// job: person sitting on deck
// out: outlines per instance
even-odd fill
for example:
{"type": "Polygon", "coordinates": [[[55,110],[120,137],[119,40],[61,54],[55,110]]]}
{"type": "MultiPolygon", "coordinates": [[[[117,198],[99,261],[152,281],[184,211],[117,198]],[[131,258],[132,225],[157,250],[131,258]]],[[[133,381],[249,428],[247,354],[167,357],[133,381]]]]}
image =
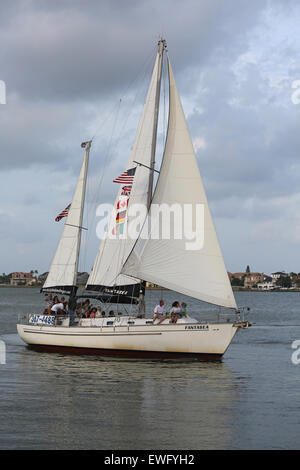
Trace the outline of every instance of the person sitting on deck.
{"type": "Polygon", "coordinates": [[[57,315],[64,314],[64,306],[57,298],[57,300],[53,306],[51,308],[51,314],[53,315],[57,315]]]}
{"type": "Polygon", "coordinates": [[[90,301],[88,298],[83,304],[83,313],[82,317],[85,318],[89,317],[88,316],[89,311],[91,307],[90,302],[90,301]]]}
{"type": "Polygon", "coordinates": [[[102,314],[100,305],[99,307],[98,305],[95,315],[96,318],[101,318],[102,314]]]}
{"type": "Polygon", "coordinates": [[[93,305],[89,305],[85,307],[82,315],[82,318],[90,318],[90,313],[91,315],[92,311],[95,307],[93,305]]]}
{"type": "Polygon", "coordinates": [[[67,312],[68,308],[68,303],[65,298],[66,297],[61,297],[61,301],[60,301],[64,306],[64,311],[67,312]]]}
{"type": "Polygon", "coordinates": [[[181,317],[186,317],[187,315],[186,311],[187,305],[185,302],[182,302],[181,305],[181,317]]]}
{"type": "Polygon", "coordinates": [[[82,304],[83,303],[77,303],[75,310],[75,317],[81,317],[83,311],[82,304]]]}
{"type": "Polygon", "coordinates": [[[109,317],[111,317],[115,316],[114,311],[112,310],[110,311],[109,312],[109,317]]]}
{"type": "Polygon", "coordinates": [[[61,297],[60,303],[61,302],[63,304],[64,308],[63,311],[64,309],[64,313],[68,313],[69,307],[69,303],[70,302],[66,301],[65,297],[61,297]]]}
{"type": "Polygon", "coordinates": [[[175,301],[172,305],[172,307],[170,311],[171,317],[171,323],[176,323],[178,319],[179,319],[181,315],[181,309],[180,305],[178,301],[175,301]]]}
{"type": "Polygon", "coordinates": [[[52,295],[50,294],[46,295],[45,294],[45,298],[44,300],[46,303],[46,305],[43,312],[43,315],[47,315],[49,312],[49,307],[51,310],[51,308],[53,304],[52,295]]]}
{"type": "Polygon", "coordinates": [[[167,318],[165,314],[164,316],[164,301],[162,300],[160,300],[159,304],[155,307],[154,311],[154,315],[152,323],[154,324],[154,323],[156,319],[160,319],[158,323],[156,324],[159,324],[164,320],[167,318]]]}
{"type": "Polygon", "coordinates": [[[51,301],[49,301],[48,314],[49,315],[51,315],[51,310],[53,306],[57,303],[59,303],[59,300],[57,296],[54,296],[53,300],[51,301]]]}
{"type": "Polygon", "coordinates": [[[102,311],[101,314],[102,317],[105,317],[106,313],[105,315],[105,311],[102,311]]]}
{"type": "Polygon", "coordinates": [[[89,314],[89,318],[95,318],[95,317],[97,310],[95,307],[93,307],[90,312],[89,314]]]}

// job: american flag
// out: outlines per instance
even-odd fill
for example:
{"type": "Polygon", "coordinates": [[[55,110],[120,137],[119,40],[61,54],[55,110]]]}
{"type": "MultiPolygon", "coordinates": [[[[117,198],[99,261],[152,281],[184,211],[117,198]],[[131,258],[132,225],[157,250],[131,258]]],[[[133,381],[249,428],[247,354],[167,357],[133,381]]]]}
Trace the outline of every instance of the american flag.
{"type": "Polygon", "coordinates": [[[56,222],[58,222],[63,218],[68,216],[69,209],[71,205],[70,203],[55,219],[56,222]]]}
{"type": "Polygon", "coordinates": [[[119,177],[112,181],[115,183],[119,183],[126,184],[130,185],[133,184],[134,177],[136,169],[136,167],[127,170],[120,175],[119,177]]]}

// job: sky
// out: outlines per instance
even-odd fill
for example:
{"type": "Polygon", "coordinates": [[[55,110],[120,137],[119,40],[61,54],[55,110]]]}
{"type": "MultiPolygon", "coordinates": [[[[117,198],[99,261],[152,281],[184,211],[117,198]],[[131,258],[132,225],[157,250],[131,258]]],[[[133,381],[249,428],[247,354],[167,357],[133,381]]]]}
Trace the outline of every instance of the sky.
{"type": "MultiPolygon", "coordinates": [[[[41,273],[48,270],[63,227],[63,222],[57,223],[53,220],[71,201],[83,156],[80,143],[93,137],[85,219],[89,229],[82,242],[81,271],[90,271],[99,243],[95,229],[97,204],[114,200],[117,190],[112,180],[122,172],[127,161],[144,101],[159,38],[167,39],[169,54],[197,157],[227,269],[232,272],[244,271],[248,264],[252,271],[269,273],[280,270],[300,272],[300,131],[300,100],[294,98],[300,78],[300,3],[296,0],[163,0],[13,0],[1,0],[0,25],[0,80],[6,84],[6,104],[0,104],[0,160],[1,164],[0,191],[0,272],[37,270],[41,273]]],[[[166,110],[160,116],[160,140],[165,133],[166,110]]],[[[161,97],[164,102],[166,84],[161,97]]]]}

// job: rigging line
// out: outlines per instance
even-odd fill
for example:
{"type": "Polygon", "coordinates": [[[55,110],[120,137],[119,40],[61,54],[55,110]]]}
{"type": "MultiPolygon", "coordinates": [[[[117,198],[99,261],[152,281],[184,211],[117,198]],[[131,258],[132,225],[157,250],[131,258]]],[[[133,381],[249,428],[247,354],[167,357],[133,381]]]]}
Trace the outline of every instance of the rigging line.
{"type": "MultiPolygon", "coordinates": [[[[123,125],[120,129],[120,134],[122,133],[127,125],[127,123],[133,112],[137,99],[138,96],[140,92],[141,91],[137,90],[133,101],[130,107],[130,112],[126,114],[126,117],[123,123],[123,125]]],[[[145,77],[148,72],[150,58],[152,62],[153,55],[153,51],[152,50],[152,54],[147,58],[143,67],[143,69],[145,69],[143,76],[142,81],[144,81],[145,77]],[[146,68],[145,66],[146,64],[146,68]]],[[[119,106],[123,100],[122,97],[119,102],[119,106]]],[[[130,84],[127,88],[127,91],[130,87],[130,84]]],[[[118,113],[120,110],[120,106],[118,109],[118,113]]]]}
{"type": "MultiPolygon", "coordinates": [[[[78,263],[77,272],[81,272],[80,269],[81,267],[82,272],[86,272],[87,260],[87,242],[89,238],[89,233],[87,228],[81,227],[88,232],[86,233],[81,230],[81,237],[79,250],[79,256],[78,263]]],[[[87,208],[90,192],[90,188],[88,182],[88,173],[87,171],[86,180],[85,197],[84,199],[83,214],[82,220],[84,220],[85,218],[86,226],[89,227],[88,211],[87,208]]]]}
{"type": "MultiPolygon", "coordinates": [[[[163,132],[163,139],[165,143],[166,137],[166,119],[167,121],[166,114],[166,96],[167,78],[167,67],[166,64],[163,68],[164,72],[163,77],[164,86],[163,87],[164,105],[164,113],[163,132]]],[[[164,56],[164,60],[166,63],[166,59],[164,56]]]]}
{"type": "MultiPolygon", "coordinates": [[[[138,96],[140,92],[139,89],[136,94],[133,102],[131,106],[130,111],[131,112],[127,113],[127,117],[124,121],[123,125],[120,131],[121,134],[123,132],[132,113],[138,96]]],[[[143,83],[145,78],[148,73],[149,64],[147,64],[147,70],[145,69],[143,80],[143,83]]],[[[121,252],[122,250],[120,248],[119,253],[119,257],[123,259],[124,255],[123,253],[121,256],[121,252]]],[[[117,194],[118,199],[120,197],[121,189],[120,187],[117,194]]],[[[121,239],[120,246],[125,245],[123,244],[121,239]]],[[[149,62],[149,61],[150,60],[146,61],[149,62]]]]}
{"type": "MultiPolygon", "coordinates": [[[[116,127],[119,115],[121,104],[121,100],[119,100],[119,104],[115,121],[112,130],[109,141],[108,148],[104,161],[103,170],[102,170],[98,185],[94,195],[93,201],[91,203],[91,207],[95,207],[97,203],[97,201],[100,201],[100,197],[102,186],[103,181],[107,164],[109,157],[111,154],[113,137],[114,137],[116,127]]],[[[90,231],[93,232],[96,224],[96,219],[94,216],[92,226],[90,231]]],[[[87,245],[88,245],[90,238],[88,233],[87,240],[87,245]]]]}
{"type": "MultiPolygon", "coordinates": [[[[126,242],[127,240],[119,237],[118,240],[119,240],[118,247],[118,251],[116,256],[120,263],[120,260],[123,265],[123,263],[124,255],[126,242]]],[[[114,282],[117,282],[117,279],[120,274],[120,271],[116,276],[114,280],[114,282]]],[[[127,229],[127,224],[125,221],[124,225],[126,225],[126,231],[127,229]]],[[[125,227],[124,228],[125,230],[125,227]]],[[[120,231],[120,228],[119,229],[120,231]]],[[[120,233],[119,234],[120,236],[120,233]]]]}
{"type": "MultiPolygon", "coordinates": [[[[124,260],[125,256],[125,244],[124,240],[121,239],[118,248],[118,259],[120,260],[124,260]]],[[[131,114],[133,109],[134,109],[134,104],[136,103],[138,94],[141,92],[138,90],[134,99],[133,105],[131,107],[131,111],[127,115],[127,121],[126,119],[123,125],[123,129],[124,129],[131,114]]],[[[144,79],[148,73],[148,68],[153,65],[151,64],[147,64],[147,70],[145,70],[144,75],[143,82],[144,80],[144,79]]],[[[117,196],[119,199],[121,191],[121,186],[118,191],[117,196]]],[[[103,250],[101,254],[101,258],[103,256],[104,250],[103,250]]],[[[103,171],[102,178],[103,180],[104,173],[103,171]]]]}
{"type": "MultiPolygon", "coordinates": [[[[81,241],[80,257],[79,261],[81,269],[78,269],[78,272],[87,272],[87,244],[88,232],[83,232],[82,235],[83,235],[81,241]]],[[[88,226],[88,217],[86,221],[87,223],[88,226]]]]}
{"type": "MultiPolygon", "coordinates": [[[[133,298],[134,298],[133,294],[133,290],[132,289],[131,299],[130,306],[130,311],[132,315],[133,298]]],[[[138,307],[138,304],[137,305],[138,307]]]]}
{"type": "Polygon", "coordinates": [[[91,140],[93,141],[98,137],[100,132],[99,131],[102,127],[105,122],[109,122],[110,118],[115,114],[116,110],[117,109],[118,109],[120,98],[118,101],[113,107],[105,116],[98,127],[97,127],[96,131],[91,140]]]}
{"type": "MultiPolygon", "coordinates": [[[[125,258],[125,254],[124,252],[125,248],[125,244],[121,242],[119,247],[118,254],[118,258],[122,260],[125,258]]],[[[145,62],[145,64],[147,65],[147,69],[149,67],[148,63],[153,56],[153,49],[150,58],[149,56],[145,62]]],[[[104,250],[102,250],[100,254],[100,257],[98,261],[97,259],[97,265],[100,262],[104,252],[104,250]]],[[[127,114],[127,121],[126,119],[122,127],[125,127],[129,118],[129,114],[127,114]]],[[[135,97],[134,103],[136,102],[139,91],[139,89],[135,97]]],[[[104,176],[104,172],[103,171],[102,177],[100,181],[101,184],[104,176]]],[[[146,75],[147,71],[145,66],[144,68],[145,70],[144,75],[146,75]]],[[[120,190],[119,188],[118,195],[120,195],[120,190]]],[[[133,107],[132,105],[131,110],[132,112],[133,107]]],[[[156,52],[155,50],[155,54],[156,56],[156,52]]],[[[99,187],[101,185],[100,183],[99,187]]]]}
{"type": "MultiPolygon", "coordinates": [[[[86,228],[87,233],[82,231],[81,232],[80,240],[79,255],[78,261],[77,272],[85,272],[86,270],[86,259],[87,243],[86,243],[88,235],[88,229],[86,228]]],[[[88,174],[88,170],[86,176],[85,191],[85,195],[83,203],[82,225],[85,222],[86,227],[89,227],[88,213],[87,208],[87,202],[89,199],[89,195],[88,174]]],[[[90,148],[89,151],[90,153],[90,148]]]]}
{"type": "Polygon", "coordinates": [[[146,168],[155,172],[160,173],[160,171],[159,171],[154,168],[152,168],[148,166],[134,160],[132,161],[140,166],[142,166],[146,168]]]}
{"type": "Polygon", "coordinates": [[[88,231],[88,229],[82,226],[75,225],[71,224],[65,223],[65,225],[74,227],[88,231]]]}
{"type": "Polygon", "coordinates": [[[99,181],[97,190],[94,198],[94,202],[95,204],[97,199],[98,201],[100,196],[100,191],[102,184],[104,176],[105,170],[107,164],[108,158],[110,155],[112,147],[113,136],[114,136],[117,123],[119,116],[122,100],[121,98],[118,103],[118,106],[116,115],[109,140],[107,153],[106,154],[104,161],[103,170],[99,181]]]}
{"type": "MultiPolygon", "coordinates": [[[[127,257],[123,263],[123,267],[125,266],[131,254],[134,250],[135,247],[138,239],[140,239],[140,236],[147,220],[149,219],[150,208],[149,206],[146,216],[140,229],[139,234],[129,253],[127,257]]],[[[151,201],[152,201],[157,188],[157,183],[156,186],[152,195],[151,201]]],[[[167,133],[168,135],[169,125],[169,120],[168,118],[168,124],[167,133]]],[[[170,100],[169,102],[169,114],[170,112],[170,100]]],[[[163,158],[164,156],[165,149],[164,147],[163,158]]],[[[168,79],[169,86],[170,88],[170,83],[168,79]]],[[[168,76],[169,78],[169,73],[168,76]]],[[[129,276],[132,277],[134,276],[129,276]]]]}
{"type": "MultiPolygon", "coordinates": [[[[83,243],[84,247],[84,253],[85,255],[84,264],[86,264],[87,252],[87,247],[89,239],[89,234],[87,234],[86,240],[82,241],[87,243],[83,243]]],[[[152,48],[151,51],[151,55],[148,55],[143,65],[142,69],[143,69],[149,60],[153,53],[152,48]]],[[[101,124],[102,127],[104,121],[105,122],[108,119],[106,115],[101,124]]],[[[121,100],[119,100],[118,105],[118,115],[119,113],[121,100]]],[[[99,186],[101,186],[103,178],[104,173],[103,171],[102,178],[101,177],[100,182],[99,186]]],[[[124,92],[126,91],[127,94],[127,92],[131,85],[131,83],[129,83],[129,84],[124,92]]],[[[93,141],[97,134],[97,130],[91,140],[93,141]]],[[[105,169],[107,158],[108,160],[108,155],[107,153],[104,167],[105,169]]],[[[116,123],[116,120],[113,128],[113,132],[114,132],[116,123]]],[[[138,79],[139,75],[138,75],[134,81],[132,83],[133,83],[138,79]]],[[[115,110],[116,106],[114,106],[113,111],[114,114],[115,110]]],[[[109,119],[112,114],[112,111],[109,115],[109,119]]],[[[112,137],[111,135],[111,139],[112,141],[112,137]]],[[[100,125],[98,128],[99,129],[100,125]]],[[[87,216],[88,218],[88,213],[87,216]]]]}
{"type": "MultiPolygon", "coordinates": [[[[118,259],[122,261],[122,265],[123,264],[126,258],[125,256],[125,252],[126,244],[124,240],[121,240],[120,244],[119,255],[118,259]]],[[[138,148],[141,137],[141,133],[137,134],[136,135],[136,149],[138,148]]],[[[149,87],[148,90],[146,88],[146,92],[144,98],[144,105],[145,105],[147,94],[149,91],[149,87]]],[[[147,67],[147,69],[151,67],[152,70],[153,64],[153,59],[150,64],[147,67]]],[[[132,109],[134,108],[134,105],[137,100],[138,93],[137,92],[132,109]]],[[[145,76],[147,75],[148,77],[148,70],[145,69],[145,76]]],[[[155,51],[155,56],[156,58],[157,51],[155,51]]],[[[128,214],[127,216],[127,225],[128,223],[128,214]]],[[[143,119],[145,119],[145,117],[143,114],[143,119]]],[[[131,197],[131,203],[132,201],[132,195],[131,197]]],[[[127,119],[127,121],[129,117],[128,115],[127,119]]],[[[150,74],[151,76],[152,78],[152,74],[150,74]]],[[[155,86],[154,83],[153,86],[155,86]]],[[[127,124],[127,122],[124,123],[127,124]]],[[[141,127],[142,129],[142,124],[141,127]]]]}
{"type": "MultiPolygon", "coordinates": [[[[81,264],[81,268],[83,272],[86,272],[87,260],[87,247],[88,231],[86,232],[82,232],[81,242],[80,255],[78,265],[81,264]]],[[[89,225],[88,211],[86,210],[85,209],[84,213],[85,221],[88,228],[89,225]]],[[[86,201],[90,200],[89,199],[89,188],[87,184],[86,197],[86,201]]]]}
{"type": "MultiPolygon", "coordinates": [[[[128,92],[135,84],[140,78],[140,76],[144,74],[144,68],[147,67],[148,62],[152,59],[153,55],[153,48],[151,48],[151,53],[148,53],[148,55],[146,55],[146,58],[140,70],[134,79],[129,81],[127,85],[128,86],[125,86],[121,94],[121,98],[119,99],[125,99],[126,96],[128,92]]],[[[107,114],[103,120],[102,120],[100,124],[96,129],[94,136],[93,135],[92,140],[94,140],[99,133],[99,131],[105,121],[106,123],[107,119],[108,121],[107,114]]],[[[109,112],[109,118],[115,112],[116,104],[111,112],[109,112]]]]}
{"type": "MultiPolygon", "coordinates": [[[[122,128],[121,127],[121,132],[123,132],[127,125],[128,121],[132,114],[138,100],[139,93],[140,95],[142,91],[138,89],[130,106],[130,110],[127,114],[122,128]]],[[[153,53],[150,57],[151,61],[149,60],[148,59],[142,78],[139,80],[143,83],[143,85],[145,80],[149,73],[149,70],[151,70],[153,62],[153,53]]],[[[144,103],[147,95],[147,87],[145,92],[143,88],[144,103]]]]}

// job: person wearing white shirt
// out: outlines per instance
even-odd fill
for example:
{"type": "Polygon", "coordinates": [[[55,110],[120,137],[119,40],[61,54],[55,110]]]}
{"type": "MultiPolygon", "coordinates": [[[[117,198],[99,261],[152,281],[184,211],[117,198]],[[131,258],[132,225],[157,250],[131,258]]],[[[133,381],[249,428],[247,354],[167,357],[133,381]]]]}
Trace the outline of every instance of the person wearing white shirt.
{"type": "Polygon", "coordinates": [[[158,324],[166,318],[164,314],[164,301],[162,300],[160,300],[159,304],[155,307],[154,311],[154,315],[152,323],[154,324],[155,320],[160,318],[160,320],[158,323],[158,324]]]}
{"type": "Polygon", "coordinates": [[[172,307],[170,311],[171,319],[171,323],[176,323],[179,318],[180,318],[181,310],[182,310],[178,301],[175,301],[172,305],[172,307]]]}
{"type": "Polygon", "coordinates": [[[51,313],[55,315],[59,314],[64,313],[64,307],[63,303],[59,302],[58,302],[54,304],[51,309],[51,313]]]}

